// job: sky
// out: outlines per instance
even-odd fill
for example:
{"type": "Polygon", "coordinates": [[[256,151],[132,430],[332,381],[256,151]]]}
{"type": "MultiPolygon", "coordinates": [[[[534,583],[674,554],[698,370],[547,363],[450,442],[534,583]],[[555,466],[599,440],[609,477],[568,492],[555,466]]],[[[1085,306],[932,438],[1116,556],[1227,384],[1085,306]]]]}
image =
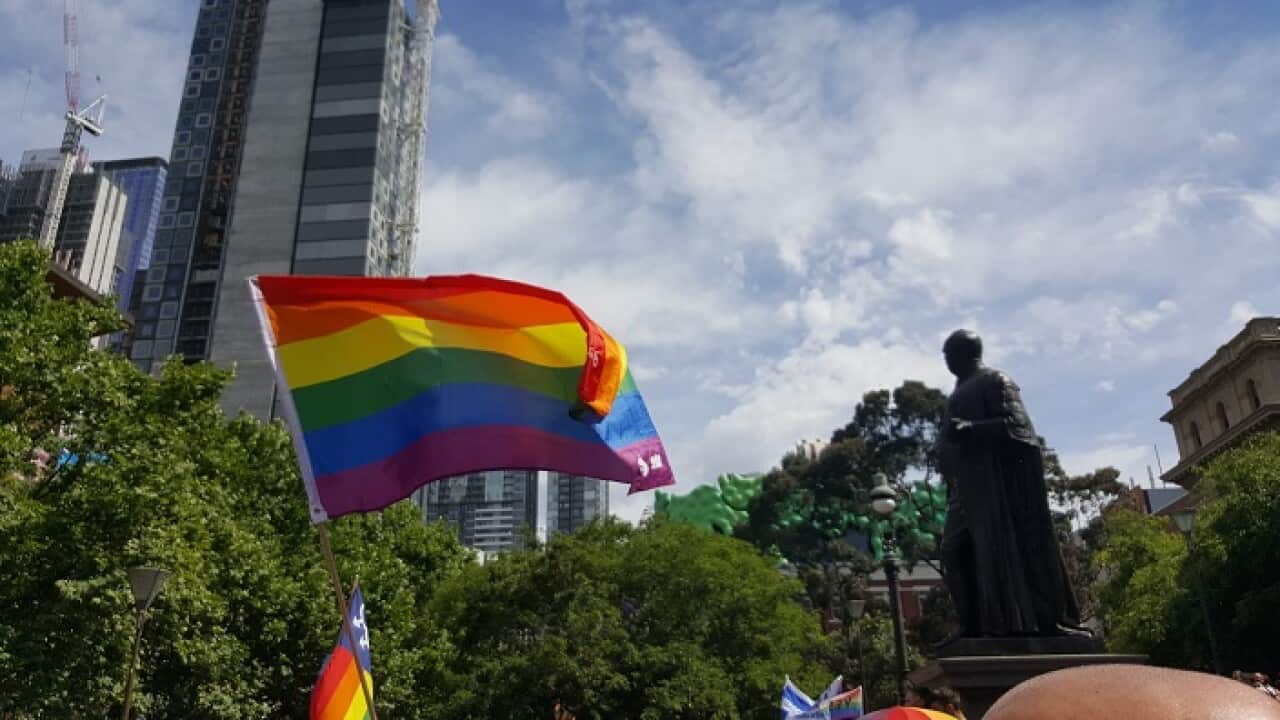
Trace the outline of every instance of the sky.
{"type": "MultiPolygon", "coordinates": [[[[480,272],[560,288],[628,346],[634,372],[667,447],[681,493],[727,472],[767,471],[800,439],[825,438],[850,418],[862,393],[914,379],[950,390],[939,347],[958,326],[982,333],[989,362],[1015,377],[1038,429],[1073,473],[1111,464],[1141,483],[1160,458],[1166,470],[1178,460],[1172,430],[1159,421],[1172,389],[1256,314],[1280,314],[1280,102],[1279,4],[1267,3],[1134,2],[968,3],[808,0],[444,0],[435,47],[416,268],[421,274],[480,272]]],[[[108,92],[107,134],[89,142],[92,159],[167,154],[194,20],[195,0],[81,0],[83,96],[108,92]]],[[[54,0],[4,0],[0,10],[0,159],[15,163],[24,148],[57,145],[62,129],[61,3],[54,0]]],[[[612,494],[614,513],[636,520],[652,497],[612,494]]]]}

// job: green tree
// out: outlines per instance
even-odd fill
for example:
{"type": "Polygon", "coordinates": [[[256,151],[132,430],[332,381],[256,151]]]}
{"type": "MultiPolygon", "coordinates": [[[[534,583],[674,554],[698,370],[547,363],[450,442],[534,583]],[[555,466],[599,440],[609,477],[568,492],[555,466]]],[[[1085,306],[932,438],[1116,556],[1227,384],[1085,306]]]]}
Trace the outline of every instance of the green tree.
{"type": "Polygon", "coordinates": [[[815,616],[797,601],[801,587],[778,571],[774,563],[743,542],[657,518],[639,529],[607,520],[570,535],[556,535],[544,547],[509,553],[444,582],[432,612],[438,627],[448,628],[454,650],[435,717],[544,718],[558,700],[580,718],[776,718],[779,687],[786,673],[804,687],[820,687],[830,681],[830,644],[822,635],[815,616]]]}
{"type": "MultiPolygon", "coordinates": [[[[1207,499],[1198,511],[1188,575],[1199,577],[1207,591],[1212,622],[1223,646],[1224,659],[1234,668],[1275,668],[1276,648],[1280,646],[1280,623],[1276,620],[1280,602],[1280,516],[1280,433],[1272,432],[1255,436],[1242,446],[1224,453],[1201,470],[1201,492],[1207,499]]],[[[1195,577],[1187,577],[1187,584],[1191,587],[1195,577]]]]}
{"type": "MultiPolygon", "coordinates": [[[[48,256],[29,242],[0,248],[0,579],[0,717],[100,718],[119,712],[132,628],[132,602],[125,569],[151,563],[174,570],[146,628],[136,707],[150,717],[254,718],[306,716],[310,686],[337,636],[339,620],[327,574],[323,569],[287,433],[281,425],[222,417],[218,399],[228,375],[207,365],[171,362],[153,379],[116,355],[90,350],[90,338],[123,325],[112,308],[55,299],[44,279],[48,256]],[[65,448],[81,458],[75,464],[32,462],[65,448]]],[[[469,563],[467,554],[444,528],[423,526],[415,509],[404,504],[380,514],[333,522],[334,543],[345,578],[362,577],[374,650],[379,707],[394,717],[425,717],[416,698],[431,692],[451,648],[444,633],[424,619],[434,586],[469,563]]]]}
{"type": "Polygon", "coordinates": [[[1181,538],[1171,530],[1168,519],[1147,516],[1127,508],[1117,508],[1106,513],[1104,524],[1104,540],[1095,558],[1103,579],[1095,587],[1108,648],[1116,652],[1148,654],[1160,659],[1176,658],[1180,638],[1170,632],[1187,602],[1187,590],[1182,586],[1180,577],[1186,549],[1181,538]]]}
{"type": "Polygon", "coordinates": [[[1050,506],[1069,580],[1077,598],[1082,622],[1088,622],[1098,614],[1098,601],[1093,592],[1099,576],[1099,568],[1096,559],[1102,535],[1104,511],[1112,508],[1129,507],[1131,503],[1125,487],[1119,480],[1120,472],[1113,467],[1104,467],[1082,475],[1071,476],[1063,469],[1055,452],[1040,438],[1041,444],[1045,446],[1046,485],[1049,494],[1050,506]]]}
{"type": "Polygon", "coordinates": [[[1192,538],[1193,552],[1188,556],[1186,546],[1167,518],[1145,517],[1126,508],[1106,513],[1097,561],[1101,569],[1097,592],[1109,646],[1116,650],[1149,654],[1157,664],[1198,669],[1212,668],[1200,592],[1204,593],[1209,617],[1224,663],[1230,668],[1268,668],[1280,643],[1280,624],[1275,622],[1275,608],[1280,606],[1280,568],[1272,559],[1280,555],[1280,433],[1257,434],[1240,447],[1228,451],[1196,471],[1201,479],[1195,491],[1201,501],[1192,538]]]}
{"type": "MultiPolygon", "coordinates": [[[[910,476],[936,488],[937,468],[934,448],[946,401],[944,393],[915,381],[907,381],[893,391],[881,390],[865,393],[849,423],[833,432],[831,441],[814,460],[793,452],[783,458],[780,466],[764,476],[762,493],[750,504],[748,523],[738,529],[738,535],[762,548],[774,548],[793,562],[829,562],[832,558],[865,563],[867,557],[851,548],[843,539],[850,528],[867,533],[875,519],[869,508],[868,495],[878,472],[897,483],[910,476]]],[[[900,550],[909,562],[930,561],[936,556],[937,533],[927,535],[909,519],[914,498],[909,499],[893,520],[900,550]]],[[[932,497],[920,500],[932,504],[932,497]]]]}

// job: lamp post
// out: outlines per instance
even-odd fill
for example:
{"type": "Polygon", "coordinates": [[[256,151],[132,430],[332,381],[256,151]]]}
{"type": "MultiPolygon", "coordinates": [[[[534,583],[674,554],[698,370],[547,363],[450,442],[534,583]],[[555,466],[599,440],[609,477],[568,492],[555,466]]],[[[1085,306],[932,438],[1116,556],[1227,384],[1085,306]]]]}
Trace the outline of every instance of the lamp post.
{"type": "Polygon", "coordinates": [[[129,569],[128,576],[135,602],[136,618],[136,625],[131,654],[127,672],[122,719],[126,720],[130,718],[136,668],[140,652],[140,644],[148,610],[160,593],[165,582],[170,575],[170,571],[156,568],[139,567],[129,569]]]}
{"type": "MultiPolygon", "coordinates": [[[[894,530],[890,523],[890,529],[884,540],[884,568],[890,596],[890,610],[892,615],[896,653],[896,683],[898,704],[905,701],[906,661],[906,649],[900,603],[898,575],[898,561],[894,539],[894,530]]],[[[871,491],[872,507],[876,513],[887,519],[897,507],[897,493],[888,483],[886,476],[878,472],[874,477],[876,485],[871,491]]]]}
{"type": "MultiPolygon", "coordinates": [[[[1223,675],[1223,669],[1218,651],[1205,591],[1203,580],[1198,572],[1193,572],[1197,588],[1197,593],[1203,616],[1214,672],[1219,675],[1223,675]]],[[[1184,509],[1171,514],[1175,524],[1182,535],[1187,546],[1189,560],[1194,551],[1192,532],[1194,525],[1195,513],[1194,509],[1184,509]]]]}
{"type": "Polygon", "coordinates": [[[860,684],[865,694],[866,690],[866,667],[860,628],[855,628],[856,622],[864,615],[866,601],[862,599],[850,600],[846,605],[847,627],[855,632],[857,636],[857,641],[860,676],[860,684]]]}

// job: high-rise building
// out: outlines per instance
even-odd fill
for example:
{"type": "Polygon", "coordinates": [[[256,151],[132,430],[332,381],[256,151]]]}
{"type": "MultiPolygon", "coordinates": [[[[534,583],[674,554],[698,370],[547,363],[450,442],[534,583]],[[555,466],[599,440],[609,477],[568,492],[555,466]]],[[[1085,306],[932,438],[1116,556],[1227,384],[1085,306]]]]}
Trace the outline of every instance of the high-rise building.
{"type": "Polygon", "coordinates": [[[123,223],[121,238],[115,262],[118,272],[113,291],[118,295],[118,307],[123,312],[128,312],[131,305],[135,277],[138,271],[149,269],[167,172],[167,163],[163,158],[147,157],[93,163],[94,172],[121,188],[129,200],[123,223]]]}
{"type": "MultiPolygon", "coordinates": [[[[94,292],[104,295],[114,292],[117,275],[116,260],[129,201],[127,194],[110,178],[99,173],[81,172],[71,176],[53,249],[54,261],[94,292]]],[[[10,192],[4,227],[0,231],[0,242],[38,237],[60,159],[57,149],[26,151],[10,192]]]]}
{"type": "Polygon", "coordinates": [[[256,274],[401,275],[411,270],[420,162],[425,139],[425,118],[430,49],[438,10],[433,0],[202,0],[174,142],[152,266],[148,271],[132,357],[143,368],[176,351],[189,360],[207,359],[237,367],[237,378],[224,396],[224,406],[266,417],[272,413],[274,377],[264,352],[246,280],[256,274]]]}
{"type": "Polygon", "coordinates": [[[142,295],[137,302],[135,334],[129,356],[142,368],[150,370],[157,360],[176,353],[190,360],[205,360],[226,239],[227,221],[240,164],[249,99],[268,2],[264,0],[201,0],[180,100],[161,209],[150,262],[141,287],[135,286],[131,293],[142,295]]]}
{"type": "Polygon", "coordinates": [[[1,227],[4,223],[8,213],[9,199],[18,177],[17,169],[10,165],[0,162],[0,225],[1,227]]]}
{"type": "Polygon", "coordinates": [[[115,291],[115,284],[118,274],[116,260],[126,217],[129,199],[122,189],[108,178],[96,173],[80,173],[71,177],[54,247],[54,261],[70,271],[81,281],[100,294],[107,295],[115,291]]]}
{"type": "Polygon", "coordinates": [[[601,480],[549,471],[547,487],[547,526],[548,534],[559,532],[571,533],[587,525],[594,519],[608,514],[608,483],[601,480]]]}
{"type": "Polygon", "coordinates": [[[536,529],[538,516],[537,499],[537,472],[524,470],[509,470],[474,473],[428,483],[413,494],[414,502],[422,509],[424,520],[429,523],[443,520],[458,529],[460,541],[466,546],[488,553],[522,547],[524,529],[536,529]]]}

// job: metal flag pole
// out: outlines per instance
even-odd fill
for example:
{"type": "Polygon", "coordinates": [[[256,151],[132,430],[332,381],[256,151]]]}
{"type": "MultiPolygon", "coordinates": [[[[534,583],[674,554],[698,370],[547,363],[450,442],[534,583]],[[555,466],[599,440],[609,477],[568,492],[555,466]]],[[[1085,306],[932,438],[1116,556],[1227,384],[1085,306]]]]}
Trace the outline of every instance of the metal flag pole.
{"type": "Polygon", "coordinates": [[[371,693],[363,668],[359,667],[356,638],[349,621],[348,607],[337,570],[336,564],[327,532],[327,522],[317,523],[321,548],[326,561],[327,567],[333,586],[342,621],[343,630],[352,648],[353,652],[357,652],[357,673],[366,702],[371,720],[378,720],[371,693]]]}

